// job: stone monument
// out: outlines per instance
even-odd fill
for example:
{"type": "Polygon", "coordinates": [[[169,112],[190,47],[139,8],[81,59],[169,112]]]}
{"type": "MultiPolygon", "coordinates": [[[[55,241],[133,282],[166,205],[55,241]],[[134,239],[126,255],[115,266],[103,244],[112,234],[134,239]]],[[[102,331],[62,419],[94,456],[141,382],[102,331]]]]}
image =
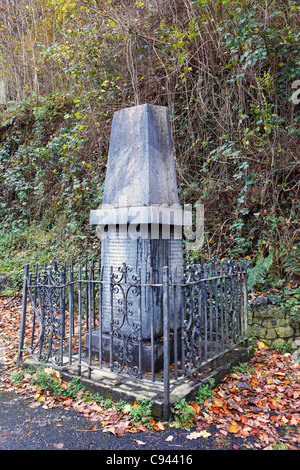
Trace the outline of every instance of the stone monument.
{"type": "MultiPolygon", "coordinates": [[[[90,223],[98,225],[101,233],[101,261],[103,269],[103,297],[102,342],[103,356],[108,358],[111,335],[116,349],[124,348],[118,342],[125,344],[124,338],[134,334],[133,325],[139,321],[134,315],[140,309],[141,319],[141,336],[143,343],[143,369],[149,369],[149,359],[147,351],[151,337],[155,339],[156,369],[159,365],[162,351],[160,340],[163,333],[162,302],[162,290],[159,286],[162,282],[163,267],[168,266],[171,273],[176,266],[180,274],[183,261],[182,230],[183,225],[190,225],[191,221],[183,220],[188,215],[180,209],[178,195],[169,116],[167,107],[146,104],[116,111],[113,117],[102,208],[91,212],[90,223]],[[130,313],[124,322],[124,309],[120,308],[122,301],[116,292],[113,301],[113,326],[111,311],[111,291],[110,287],[111,269],[117,276],[118,268],[125,264],[128,268],[128,283],[133,282],[132,274],[140,276],[142,285],[147,285],[150,281],[158,287],[153,289],[153,297],[149,298],[149,291],[142,289],[140,299],[131,298],[130,313]],[[154,277],[149,279],[150,267],[154,277]]],[[[98,334],[93,332],[93,349],[99,348],[98,334]]],[[[137,355],[131,345],[131,357],[137,355]]],[[[180,308],[179,301],[176,308],[180,308]]]]}

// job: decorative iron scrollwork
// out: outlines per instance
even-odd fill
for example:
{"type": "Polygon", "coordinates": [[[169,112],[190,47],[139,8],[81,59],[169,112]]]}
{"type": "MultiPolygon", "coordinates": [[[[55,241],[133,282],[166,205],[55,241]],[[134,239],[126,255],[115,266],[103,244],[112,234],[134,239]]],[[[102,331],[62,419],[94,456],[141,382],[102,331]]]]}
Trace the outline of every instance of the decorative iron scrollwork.
{"type": "Polygon", "coordinates": [[[50,361],[60,365],[62,362],[61,343],[64,333],[64,327],[65,293],[63,286],[66,281],[65,267],[61,265],[55,258],[48,266],[44,264],[44,270],[37,273],[34,285],[36,301],[34,302],[32,294],[32,287],[30,287],[30,298],[34,308],[34,313],[40,328],[39,338],[32,347],[31,351],[32,355],[39,346],[37,358],[42,362],[46,362],[50,361]],[[37,308],[37,299],[39,308],[37,308]]]}
{"type": "Polygon", "coordinates": [[[140,375],[141,367],[141,357],[136,358],[136,352],[141,344],[141,330],[142,326],[141,321],[141,283],[140,273],[136,274],[132,272],[132,268],[123,263],[122,267],[118,268],[119,273],[111,273],[111,302],[112,310],[111,333],[111,339],[118,346],[114,349],[114,359],[111,365],[112,370],[119,373],[123,371],[125,367],[129,374],[136,377],[140,375]]]}
{"type": "MultiPolygon", "coordinates": [[[[109,277],[103,280],[103,267],[99,266],[99,276],[95,275],[93,262],[89,278],[86,263],[85,276],[81,277],[81,268],[80,263],[76,272],[70,267],[68,279],[64,264],[55,259],[41,270],[36,268],[35,274],[28,274],[28,293],[34,312],[33,319],[32,338],[30,352],[36,355],[39,361],[63,365],[65,349],[72,355],[72,344],[75,327],[75,317],[74,304],[78,302],[78,344],[82,346],[81,340],[87,332],[91,339],[91,332],[99,325],[98,343],[105,346],[105,358],[114,372],[120,373],[125,372],[134,377],[141,377],[144,341],[143,337],[146,321],[151,320],[151,367],[154,371],[154,354],[155,325],[154,306],[163,300],[163,322],[167,317],[166,331],[171,330],[170,339],[174,345],[172,352],[177,359],[176,366],[182,366],[182,376],[191,373],[245,339],[248,333],[246,304],[247,300],[247,272],[245,263],[236,261],[203,263],[196,264],[192,262],[185,268],[166,271],[168,277],[158,281],[157,275],[151,267],[149,273],[143,273],[143,283],[141,279],[141,270],[133,271],[132,267],[125,264],[116,269],[111,268],[109,277]],[[106,285],[109,294],[111,318],[106,318],[105,330],[103,319],[103,290],[106,285]],[[66,300],[69,307],[68,323],[65,327],[65,306],[66,300]],[[69,342],[66,346],[65,336],[68,336],[69,342]],[[147,302],[148,309],[143,308],[147,302]],[[142,322],[142,305],[144,314],[142,322]],[[84,314],[87,321],[83,322],[84,314]]],[[[88,368],[92,369],[94,360],[92,356],[92,340],[88,341],[88,368]]],[[[102,350],[99,345],[99,364],[102,364],[102,350]]],[[[78,360],[81,368],[81,352],[78,360]]]]}

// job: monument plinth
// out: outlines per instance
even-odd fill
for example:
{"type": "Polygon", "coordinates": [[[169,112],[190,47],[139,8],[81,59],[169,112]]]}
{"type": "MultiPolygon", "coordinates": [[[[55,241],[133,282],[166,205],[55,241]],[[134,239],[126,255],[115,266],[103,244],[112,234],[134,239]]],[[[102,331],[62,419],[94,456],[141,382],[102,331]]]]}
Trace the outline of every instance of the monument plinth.
{"type": "Polygon", "coordinates": [[[160,284],[162,280],[163,266],[169,266],[171,272],[177,266],[179,274],[183,263],[182,226],[188,224],[179,205],[174,158],[168,108],[146,104],[115,112],[113,117],[102,208],[91,212],[90,223],[98,225],[101,233],[101,259],[103,270],[103,313],[102,330],[104,335],[114,335],[114,343],[120,331],[114,334],[114,326],[122,325],[122,340],[133,332],[131,323],[139,321],[134,316],[140,309],[141,317],[141,336],[146,345],[151,337],[151,322],[150,309],[154,307],[154,335],[158,342],[163,332],[162,303],[162,288],[157,287],[153,292],[153,303],[151,307],[147,289],[142,289],[140,300],[131,299],[131,318],[128,314],[124,322],[124,309],[120,308],[120,298],[117,293],[113,299],[113,323],[112,325],[110,279],[112,267],[114,273],[124,264],[131,268],[131,272],[135,274],[140,273],[142,285],[149,283],[149,272],[152,267],[154,284],[160,284]]]}

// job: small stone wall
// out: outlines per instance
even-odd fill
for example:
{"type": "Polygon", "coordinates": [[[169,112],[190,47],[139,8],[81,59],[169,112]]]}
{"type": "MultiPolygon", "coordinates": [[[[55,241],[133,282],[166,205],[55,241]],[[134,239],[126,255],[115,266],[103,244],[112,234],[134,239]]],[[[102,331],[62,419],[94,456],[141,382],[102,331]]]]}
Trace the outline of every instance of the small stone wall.
{"type": "Polygon", "coordinates": [[[278,301],[276,297],[258,297],[257,300],[249,304],[249,336],[255,336],[258,340],[263,342],[266,346],[279,349],[286,346],[296,349],[300,349],[300,322],[292,319],[286,316],[278,304],[278,301]]]}

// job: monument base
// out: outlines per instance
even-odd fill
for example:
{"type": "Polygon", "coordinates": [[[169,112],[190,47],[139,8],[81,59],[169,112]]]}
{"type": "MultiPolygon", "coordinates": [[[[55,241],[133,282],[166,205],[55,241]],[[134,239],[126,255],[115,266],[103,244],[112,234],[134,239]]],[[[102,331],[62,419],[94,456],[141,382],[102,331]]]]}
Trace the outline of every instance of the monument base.
{"type": "MultiPolygon", "coordinates": [[[[131,341],[126,344],[126,339],[113,337],[113,362],[126,365],[131,368],[135,367],[139,367],[139,343],[131,341]]],[[[142,372],[151,372],[151,363],[152,351],[151,342],[143,339],[141,350],[141,356],[142,372]]],[[[154,368],[155,372],[159,371],[163,369],[164,353],[163,339],[156,339],[153,346],[154,368]]],[[[110,342],[111,338],[110,334],[102,333],[102,362],[111,363],[110,350],[110,342]]],[[[99,358],[99,330],[93,330],[91,334],[91,348],[92,356],[99,358]]],[[[85,351],[87,356],[89,356],[89,350],[90,338],[87,332],[85,342],[85,351]]],[[[170,358],[172,363],[173,357],[173,340],[170,338],[170,358]]],[[[178,345],[180,345],[180,341],[178,339],[178,345]]]]}

